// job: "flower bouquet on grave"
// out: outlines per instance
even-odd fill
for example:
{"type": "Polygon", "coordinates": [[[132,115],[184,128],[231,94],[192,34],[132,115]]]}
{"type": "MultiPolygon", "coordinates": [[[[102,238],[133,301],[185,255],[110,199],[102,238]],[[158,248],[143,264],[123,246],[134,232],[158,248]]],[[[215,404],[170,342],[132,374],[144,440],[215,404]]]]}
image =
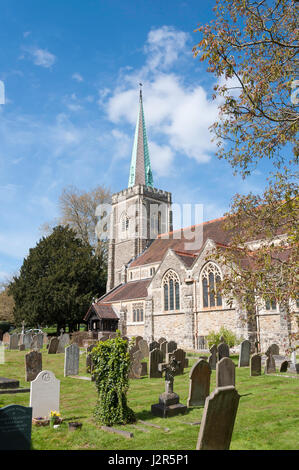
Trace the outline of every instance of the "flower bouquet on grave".
{"type": "Polygon", "coordinates": [[[56,411],[51,411],[49,416],[50,420],[50,426],[52,427],[57,424],[60,424],[62,422],[62,418],[60,418],[60,413],[56,411]]]}
{"type": "Polygon", "coordinates": [[[50,418],[44,417],[34,417],[36,418],[32,418],[32,422],[34,425],[41,426],[49,425],[50,420],[48,419],[50,418]]]}

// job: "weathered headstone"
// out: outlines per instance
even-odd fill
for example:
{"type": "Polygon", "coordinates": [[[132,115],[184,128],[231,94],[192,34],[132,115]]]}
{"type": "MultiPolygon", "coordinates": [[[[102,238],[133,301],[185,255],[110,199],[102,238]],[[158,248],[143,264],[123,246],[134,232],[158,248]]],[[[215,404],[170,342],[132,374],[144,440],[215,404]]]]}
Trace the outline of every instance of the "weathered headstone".
{"type": "Polygon", "coordinates": [[[52,337],[50,340],[48,350],[48,354],[56,354],[59,342],[59,339],[56,337],[52,337]]]}
{"type": "Polygon", "coordinates": [[[142,354],[142,358],[147,358],[149,354],[149,349],[148,344],[146,340],[143,339],[138,342],[138,347],[142,354]]]}
{"type": "Polygon", "coordinates": [[[79,363],[80,349],[76,343],[73,343],[65,348],[65,352],[64,371],[64,375],[65,377],[71,375],[78,375],[79,373],[79,363]]]}
{"type": "Polygon", "coordinates": [[[160,350],[162,351],[163,357],[163,361],[165,361],[166,357],[167,346],[168,342],[167,341],[163,341],[165,342],[160,343],[160,350]]]}
{"type": "Polygon", "coordinates": [[[32,334],[29,332],[28,332],[24,334],[23,341],[24,346],[25,344],[25,349],[30,349],[30,348],[33,338],[32,334]]]}
{"type": "Polygon", "coordinates": [[[56,353],[64,353],[65,349],[65,347],[69,345],[70,343],[70,338],[68,333],[64,333],[59,339],[59,341],[56,353]]]}
{"type": "Polygon", "coordinates": [[[9,342],[9,348],[10,350],[14,350],[18,349],[18,343],[19,341],[18,334],[15,333],[15,334],[10,335],[9,342]]]}
{"type": "Polygon", "coordinates": [[[138,346],[139,341],[143,340],[143,337],[141,336],[136,336],[135,339],[135,345],[138,346]]]}
{"type": "Polygon", "coordinates": [[[217,358],[217,346],[214,344],[213,344],[210,349],[210,353],[211,353],[208,360],[210,366],[212,370],[216,370],[217,358]]]}
{"type": "Polygon", "coordinates": [[[166,341],[166,338],[162,337],[160,339],[159,337],[158,343],[160,344],[166,341]]]}
{"type": "Polygon", "coordinates": [[[267,350],[265,354],[269,357],[271,355],[279,355],[279,346],[276,344],[274,343],[270,345],[267,350]]]}
{"type": "Polygon", "coordinates": [[[7,332],[3,334],[3,336],[2,340],[4,344],[9,344],[10,340],[10,334],[7,332]]]}
{"type": "Polygon", "coordinates": [[[261,364],[262,360],[261,355],[256,353],[251,356],[250,363],[250,375],[253,376],[257,376],[261,375],[261,364]]]}
{"type": "Polygon", "coordinates": [[[276,367],[274,358],[272,354],[270,354],[267,358],[266,360],[264,372],[265,374],[276,373],[276,367]]]}
{"type": "Polygon", "coordinates": [[[0,450],[30,450],[31,444],[32,412],[32,408],[18,405],[8,405],[0,409],[0,450]]]}
{"type": "Polygon", "coordinates": [[[287,372],[288,366],[289,366],[289,362],[286,360],[287,361],[283,361],[280,366],[280,372],[287,372]]]}
{"type": "Polygon", "coordinates": [[[175,375],[181,375],[184,373],[184,369],[186,353],[184,350],[180,349],[176,349],[172,354],[179,365],[176,370],[175,375]]]}
{"type": "Polygon", "coordinates": [[[229,358],[228,357],[224,357],[219,361],[217,362],[216,371],[216,388],[230,386],[235,386],[235,365],[233,361],[229,358]]]}
{"type": "Polygon", "coordinates": [[[33,381],[42,370],[42,355],[40,352],[36,351],[31,351],[25,355],[25,379],[28,383],[29,381],[33,381]]]}
{"type": "Polygon", "coordinates": [[[20,344],[19,347],[19,351],[25,351],[25,345],[24,344],[20,344]]]}
{"type": "Polygon", "coordinates": [[[251,344],[249,340],[245,340],[241,343],[240,348],[239,361],[238,366],[241,367],[245,367],[249,366],[250,360],[250,358],[251,344]]]}
{"type": "Polygon", "coordinates": [[[160,348],[160,344],[156,341],[154,341],[150,343],[149,346],[149,350],[150,352],[155,349],[159,349],[160,348]]]}
{"type": "Polygon", "coordinates": [[[30,405],[32,408],[32,414],[33,418],[40,417],[48,417],[51,411],[55,411],[59,412],[60,404],[60,382],[55,376],[53,372],[46,370],[39,373],[35,380],[31,382],[30,389],[30,405]]]}
{"type": "Polygon", "coordinates": [[[139,350],[131,354],[131,362],[130,367],[129,378],[134,379],[138,379],[141,377],[142,367],[141,361],[143,357],[142,354],[143,353],[139,350]]]}
{"type": "Polygon", "coordinates": [[[196,450],[229,450],[236,416],[240,397],[234,386],[224,387],[216,388],[206,400],[201,423],[196,450]]]}
{"type": "Polygon", "coordinates": [[[207,361],[201,359],[196,363],[194,364],[190,372],[189,378],[190,378],[189,390],[189,394],[187,402],[187,407],[199,406],[203,406],[205,402],[206,397],[210,394],[210,384],[211,368],[207,361]]]}
{"type": "Polygon", "coordinates": [[[294,366],[296,363],[296,350],[294,350],[293,352],[292,350],[291,357],[291,362],[294,366]]]}
{"type": "Polygon", "coordinates": [[[174,341],[170,341],[167,343],[166,350],[166,355],[170,353],[171,353],[177,349],[177,343],[174,341]]]}
{"type": "Polygon", "coordinates": [[[149,356],[149,377],[152,378],[160,378],[162,377],[162,373],[158,368],[159,363],[163,363],[163,355],[159,348],[150,351],[149,356]]]}
{"type": "MultiPolygon", "coordinates": [[[[93,366],[92,357],[91,353],[93,349],[96,345],[95,343],[90,345],[86,348],[86,372],[88,373],[92,373],[93,369],[93,366]]],[[[74,375],[76,375],[75,373],[74,375]]]]}
{"type": "Polygon", "coordinates": [[[142,366],[140,375],[142,376],[140,377],[146,376],[148,373],[148,363],[146,362],[141,362],[141,366],[142,366]]]}
{"type": "Polygon", "coordinates": [[[220,343],[217,348],[218,356],[218,360],[219,362],[222,358],[227,357],[228,359],[229,355],[229,348],[228,344],[223,341],[223,342],[220,343]]]}

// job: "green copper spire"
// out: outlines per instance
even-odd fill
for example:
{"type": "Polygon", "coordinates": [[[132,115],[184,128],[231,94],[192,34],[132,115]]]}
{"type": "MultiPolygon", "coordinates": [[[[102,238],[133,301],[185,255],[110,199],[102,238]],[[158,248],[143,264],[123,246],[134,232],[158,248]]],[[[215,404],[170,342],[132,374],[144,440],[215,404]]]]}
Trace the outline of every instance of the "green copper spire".
{"type": "Polygon", "coordinates": [[[139,184],[153,187],[153,180],[150,161],[144,116],[142,96],[142,92],[140,88],[140,103],[139,110],[135,132],[133,148],[131,162],[128,186],[129,187],[139,184]]]}

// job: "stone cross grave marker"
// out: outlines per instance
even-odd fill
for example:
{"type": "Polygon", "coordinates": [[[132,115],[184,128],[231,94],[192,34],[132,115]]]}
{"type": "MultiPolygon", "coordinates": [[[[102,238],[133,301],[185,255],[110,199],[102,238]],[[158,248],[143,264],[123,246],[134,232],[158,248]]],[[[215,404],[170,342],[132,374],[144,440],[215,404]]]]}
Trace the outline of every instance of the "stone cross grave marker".
{"type": "Polygon", "coordinates": [[[204,406],[206,397],[210,394],[210,386],[211,368],[208,362],[202,359],[201,359],[196,363],[194,364],[190,372],[189,379],[190,377],[189,390],[189,394],[187,402],[187,407],[200,406],[204,406]]]}
{"type": "Polygon", "coordinates": [[[55,376],[53,372],[46,370],[39,373],[35,380],[32,381],[30,385],[30,405],[32,408],[32,414],[33,418],[40,417],[48,417],[51,411],[55,411],[59,412],[60,404],[60,382],[55,376]]]}
{"type": "Polygon", "coordinates": [[[151,411],[155,416],[159,416],[165,418],[172,416],[175,416],[180,413],[184,413],[186,411],[187,407],[179,402],[179,397],[173,390],[174,377],[179,365],[173,355],[169,359],[169,363],[163,363],[159,364],[159,369],[161,373],[165,372],[165,392],[159,396],[159,403],[155,404],[151,406],[151,411]]]}
{"type": "Polygon", "coordinates": [[[216,388],[230,386],[235,386],[235,365],[233,361],[229,358],[225,357],[218,361],[216,368],[216,388]]]}
{"type": "Polygon", "coordinates": [[[241,343],[240,348],[239,361],[238,366],[241,367],[245,367],[249,366],[250,360],[250,358],[251,344],[249,340],[245,340],[241,343]]]}
{"type": "Polygon", "coordinates": [[[159,348],[157,348],[149,352],[149,377],[152,378],[161,378],[162,376],[162,372],[158,370],[158,365],[163,362],[163,355],[159,348]]]}
{"type": "Polygon", "coordinates": [[[25,355],[25,381],[29,382],[33,381],[42,370],[42,355],[40,352],[36,351],[31,351],[25,355]]]}
{"type": "Polygon", "coordinates": [[[30,450],[31,444],[32,413],[32,408],[14,404],[0,408],[0,450],[30,450]]]}
{"type": "Polygon", "coordinates": [[[64,377],[71,375],[75,376],[79,374],[79,364],[80,350],[79,346],[75,343],[73,343],[65,348],[64,372],[64,377]]]}
{"type": "Polygon", "coordinates": [[[250,376],[257,376],[261,375],[261,362],[262,360],[261,355],[256,353],[251,356],[250,363],[250,376]]]}
{"type": "Polygon", "coordinates": [[[224,387],[216,388],[206,400],[201,423],[196,450],[229,450],[236,416],[240,397],[234,386],[224,387]]]}

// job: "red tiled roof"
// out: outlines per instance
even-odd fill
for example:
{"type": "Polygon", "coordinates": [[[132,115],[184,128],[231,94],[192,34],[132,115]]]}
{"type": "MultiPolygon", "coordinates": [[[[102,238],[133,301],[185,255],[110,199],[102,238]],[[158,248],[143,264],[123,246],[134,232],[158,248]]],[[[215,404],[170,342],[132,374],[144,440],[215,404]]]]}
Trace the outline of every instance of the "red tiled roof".
{"type": "Polygon", "coordinates": [[[204,244],[208,238],[223,244],[227,244],[230,239],[230,231],[224,230],[223,226],[226,219],[227,218],[223,217],[202,224],[159,235],[145,251],[130,264],[130,267],[134,267],[161,261],[168,249],[172,249],[177,252],[184,252],[184,260],[182,261],[191,265],[191,260],[187,260],[186,256],[189,254],[199,254],[204,244]],[[202,238],[197,245],[193,243],[190,235],[191,231],[195,226],[197,230],[202,230],[202,238]],[[190,233],[187,232],[189,229],[190,233]]]}
{"type": "Polygon", "coordinates": [[[102,304],[102,302],[106,303],[107,302],[116,302],[122,300],[127,300],[143,298],[147,297],[148,293],[147,288],[152,279],[145,279],[147,280],[132,281],[121,285],[105,296],[103,298],[98,304],[102,304]]]}

